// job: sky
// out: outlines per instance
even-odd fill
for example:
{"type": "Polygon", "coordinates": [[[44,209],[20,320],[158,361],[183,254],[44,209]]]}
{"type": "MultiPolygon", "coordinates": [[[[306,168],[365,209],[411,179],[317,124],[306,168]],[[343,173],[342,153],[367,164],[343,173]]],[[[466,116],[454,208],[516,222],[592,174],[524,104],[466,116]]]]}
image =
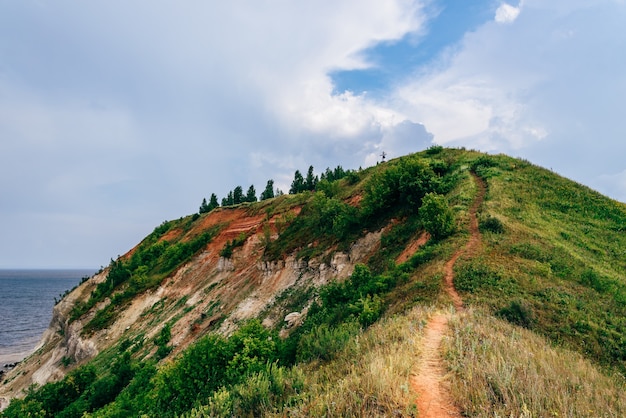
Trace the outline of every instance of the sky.
{"type": "Polygon", "coordinates": [[[313,2],[270,0],[216,2],[156,0],[0,1],[0,268],[97,268],[130,249],[162,222],[197,212],[202,199],[214,193],[221,199],[237,185],[262,191],[268,179],[287,192],[295,170],[305,171],[312,164],[318,174],[328,167],[358,168],[376,164],[384,150],[389,159],[424,149],[434,144],[507,154],[529,160],[626,203],[626,28],[626,0],[473,0],[320,0],[313,2]]]}

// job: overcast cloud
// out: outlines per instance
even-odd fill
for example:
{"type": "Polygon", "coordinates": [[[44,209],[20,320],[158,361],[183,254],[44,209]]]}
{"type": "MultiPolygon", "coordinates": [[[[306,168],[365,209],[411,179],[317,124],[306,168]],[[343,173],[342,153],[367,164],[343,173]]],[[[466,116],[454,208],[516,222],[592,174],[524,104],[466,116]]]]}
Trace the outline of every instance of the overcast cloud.
{"type": "Polygon", "coordinates": [[[526,1],[516,4],[484,2],[490,10],[489,19],[440,52],[435,59],[417,63],[382,94],[345,91],[337,93],[331,73],[363,70],[375,64],[366,60],[366,49],[412,38],[418,52],[420,39],[439,34],[427,31],[438,10],[454,5],[443,1],[371,0],[299,2],[279,1],[186,2],[144,1],[41,2],[32,0],[0,4],[0,267],[97,267],[128,250],[162,221],[192,213],[214,191],[220,198],[237,185],[254,185],[260,192],[271,177],[281,189],[288,189],[294,170],[314,165],[318,172],[341,163],[347,169],[375,164],[382,150],[393,157],[424,149],[434,142],[524,157],[626,202],[626,140],[622,114],[626,104],[626,32],[622,29],[626,7],[623,1],[526,1]]]}

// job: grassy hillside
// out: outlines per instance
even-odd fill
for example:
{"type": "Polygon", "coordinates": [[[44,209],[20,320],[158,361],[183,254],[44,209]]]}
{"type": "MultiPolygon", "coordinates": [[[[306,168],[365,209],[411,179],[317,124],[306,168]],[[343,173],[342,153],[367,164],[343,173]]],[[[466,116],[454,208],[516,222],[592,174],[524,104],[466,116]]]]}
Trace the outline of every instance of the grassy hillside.
{"type": "MultiPolygon", "coordinates": [[[[436,148],[394,160],[319,186],[316,191],[278,197],[221,210],[218,223],[214,214],[193,215],[160,226],[130,253],[111,264],[107,279],[96,286],[88,299],[74,305],[71,320],[84,320],[84,334],[108,328],[138,296],[149,292],[183,270],[198,269],[209,248],[219,248],[223,258],[229,258],[252,240],[252,229],[241,228],[227,240],[219,233],[241,213],[265,224],[255,243],[263,262],[278,264],[289,256],[330,265],[334,255],[354,249],[367,236],[379,236],[379,243],[346,280],[332,280],[326,285],[301,284],[285,290],[255,319],[240,322],[231,334],[216,333],[224,301],[205,301],[202,321],[192,335],[196,342],[182,351],[175,348],[178,316],[171,316],[152,339],[122,339],[88,363],[73,369],[63,380],[32,391],[22,400],[15,400],[2,416],[189,416],[416,416],[415,398],[408,380],[419,354],[423,328],[433,313],[453,309],[442,282],[445,263],[468,241],[469,209],[478,191],[471,172],[486,181],[487,192],[478,214],[482,240],[478,248],[462,255],[454,265],[456,287],[469,311],[456,316],[443,343],[443,356],[453,397],[461,412],[469,416],[624,416],[626,412],[626,206],[526,161],[464,150],[436,148]],[[261,321],[292,311],[306,313],[299,325],[286,330],[280,323],[267,327],[261,321]]],[[[182,295],[172,306],[184,306],[190,295],[182,295]]],[[[255,286],[254,280],[240,289],[249,292],[255,286]]]]}

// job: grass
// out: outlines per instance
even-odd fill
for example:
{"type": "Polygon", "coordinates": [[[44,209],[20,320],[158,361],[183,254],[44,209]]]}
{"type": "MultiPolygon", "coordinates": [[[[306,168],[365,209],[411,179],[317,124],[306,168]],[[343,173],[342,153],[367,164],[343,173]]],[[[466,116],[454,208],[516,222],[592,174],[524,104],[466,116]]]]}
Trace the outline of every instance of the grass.
{"type": "Polygon", "coordinates": [[[487,168],[482,165],[480,169],[488,178],[488,193],[480,215],[481,219],[497,218],[502,227],[495,231],[483,227],[483,251],[471,258],[465,257],[460,259],[456,266],[456,285],[463,298],[472,305],[485,307],[491,312],[510,319],[514,323],[521,323],[536,332],[579,352],[605,366],[617,367],[622,373],[626,372],[626,319],[626,252],[626,234],[620,229],[626,220],[626,207],[582,186],[522,161],[503,156],[489,157],[487,168]],[[524,312],[526,319],[509,314],[513,311],[524,312]]]}
{"type": "Polygon", "coordinates": [[[450,378],[454,399],[468,417],[621,417],[626,415],[626,388],[624,379],[618,375],[608,376],[596,365],[576,352],[554,347],[545,339],[530,331],[510,324],[479,311],[471,311],[465,315],[456,317],[450,321],[451,335],[443,340],[446,365],[451,372],[450,378]]]}
{"type": "Polygon", "coordinates": [[[355,338],[330,362],[323,363],[313,362],[308,364],[296,366],[304,376],[304,386],[306,390],[297,404],[279,412],[269,413],[265,416],[279,416],[302,417],[315,416],[338,417],[360,417],[417,416],[414,395],[409,388],[409,376],[419,355],[420,339],[424,327],[433,310],[429,307],[414,307],[404,315],[397,315],[383,319],[355,338]]]}
{"type": "MultiPolygon", "coordinates": [[[[336,323],[305,340],[309,353],[296,364],[271,364],[243,382],[220,388],[190,412],[189,416],[253,415],[258,416],[416,416],[414,400],[407,379],[418,358],[423,327],[435,310],[451,305],[442,285],[444,264],[468,241],[469,208],[477,192],[470,168],[487,181],[488,191],[478,214],[483,244],[473,254],[464,254],[455,264],[455,284],[470,312],[454,318],[443,348],[454,398],[466,416],[568,416],[611,417],[626,416],[625,382],[626,362],[626,206],[529,163],[504,156],[489,156],[472,151],[434,148],[421,154],[437,167],[439,161],[451,170],[446,180],[447,199],[455,215],[457,228],[453,236],[426,244],[408,262],[395,266],[395,258],[422,230],[416,209],[382,214],[369,224],[348,223],[349,228],[320,228],[331,216],[359,220],[345,202],[366,192],[364,185],[374,177],[378,166],[360,172],[361,183],[349,184],[343,179],[334,186],[332,198],[309,193],[282,196],[246,206],[249,213],[266,213],[266,220],[276,216],[279,239],[267,243],[265,258],[277,259],[293,252],[304,258],[330,256],[334,250],[346,250],[360,234],[387,226],[378,253],[368,260],[371,271],[398,285],[368,300],[365,295],[358,301],[372,303],[384,316],[364,331],[357,322],[336,323]],[[294,215],[294,208],[302,208],[302,217],[294,215]],[[331,347],[332,355],[316,355],[331,347]]],[[[139,291],[160,281],[173,267],[160,257],[168,248],[181,249],[180,261],[197,252],[183,250],[200,236],[191,233],[194,217],[162,224],[126,261],[135,275],[114,291],[120,293],[138,279],[141,266],[149,267],[146,277],[155,279],[136,283],[139,291]]],[[[140,335],[125,335],[139,360],[153,344],[142,345],[148,329],[180,308],[185,299],[157,303],[146,311],[146,327],[140,335]]],[[[305,282],[277,297],[274,310],[262,312],[265,316],[278,310],[301,310],[317,293],[305,282]]],[[[118,353],[112,349],[102,352],[92,364],[103,371],[118,353]]],[[[95,328],[108,324],[117,312],[103,309],[95,328]]],[[[218,304],[210,304],[209,315],[218,304]]],[[[398,163],[390,161],[384,167],[398,163]]]]}

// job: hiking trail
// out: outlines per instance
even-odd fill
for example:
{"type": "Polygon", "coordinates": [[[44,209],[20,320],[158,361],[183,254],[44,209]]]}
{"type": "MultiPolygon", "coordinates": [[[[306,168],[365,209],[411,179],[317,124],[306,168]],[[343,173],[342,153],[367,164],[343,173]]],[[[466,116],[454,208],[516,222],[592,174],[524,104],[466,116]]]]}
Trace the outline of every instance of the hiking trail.
{"type": "MultiPolygon", "coordinates": [[[[420,418],[461,417],[461,413],[454,404],[449,390],[444,383],[445,371],[440,351],[441,341],[446,332],[451,313],[438,313],[431,318],[424,331],[421,357],[416,368],[416,372],[410,376],[410,383],[413,390],[417,395],[417,406],[420,418]]],[[[457,313],[465,311],[462,299],[454,287],[454,266],[459,257],[464,254],[473,254],[480,245],[480,235],[476,213],[483,201],[486,193],[486,183],[472,171],[472,176],[477,187],[477,192],[469,211],[470,225],[469,223],[470,238],[464,247],[458,249],[444,266],[444,288],[451,299],[457,313]]]]}

